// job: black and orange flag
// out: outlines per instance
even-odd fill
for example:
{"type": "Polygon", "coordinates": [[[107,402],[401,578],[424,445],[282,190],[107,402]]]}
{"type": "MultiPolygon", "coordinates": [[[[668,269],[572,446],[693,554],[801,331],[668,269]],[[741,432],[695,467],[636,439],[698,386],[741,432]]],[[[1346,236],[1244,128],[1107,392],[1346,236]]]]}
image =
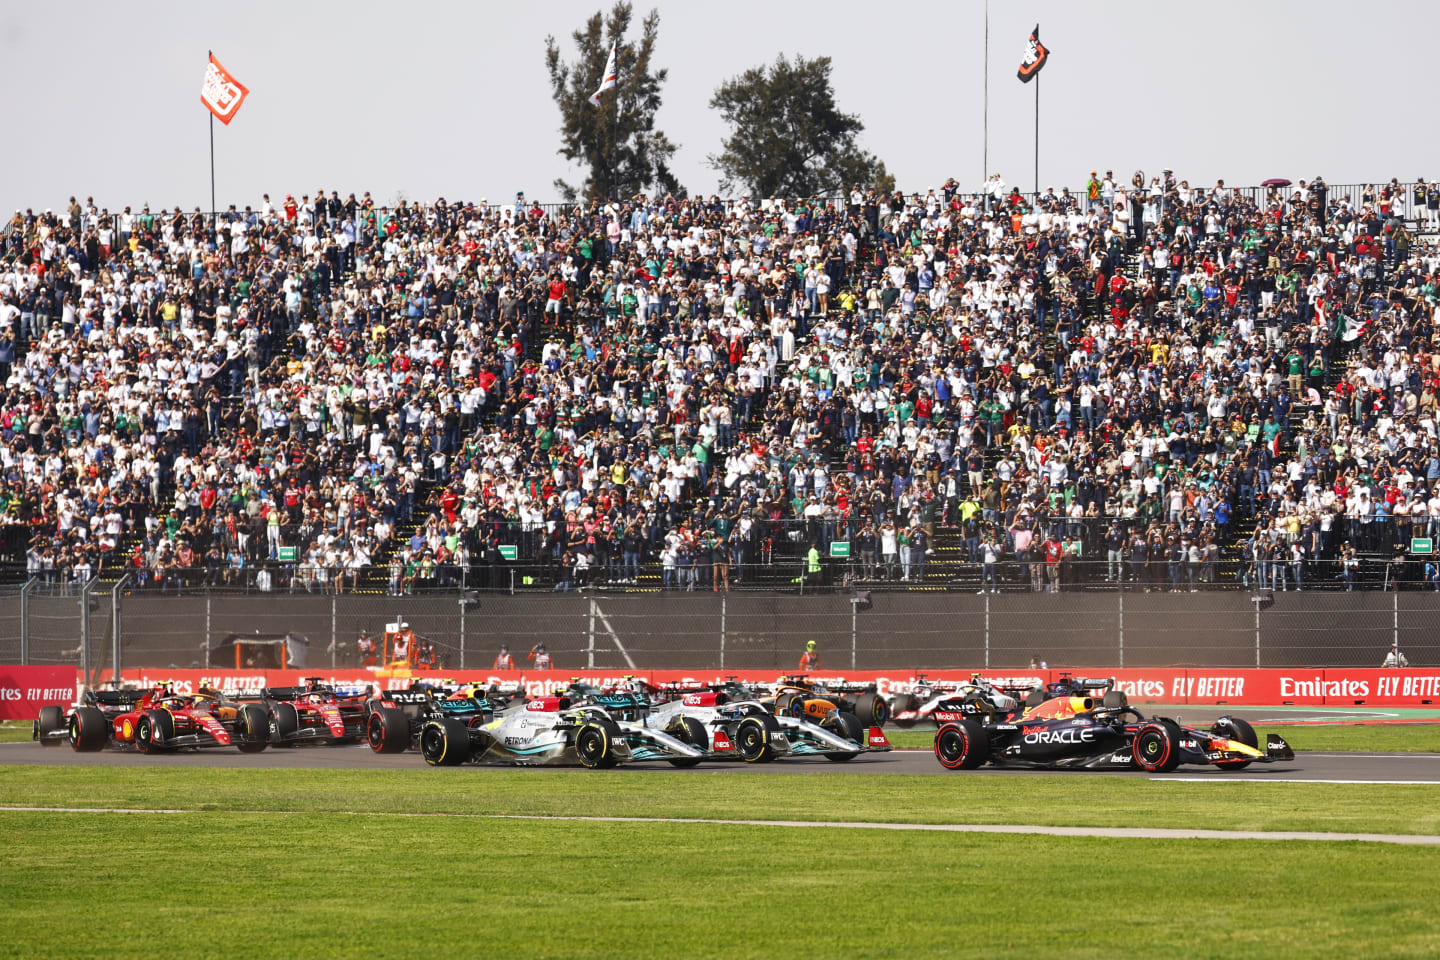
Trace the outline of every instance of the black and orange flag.
{"type": "Polygon", "coordinates": [[[1048,50],[1040,42],[1037,23],[1027,42],[1023,58],[1018,70],[1017,75],[1020,80],[1027,83],[1032,79],[1037,76],[1048,60],[1048,50]]]}

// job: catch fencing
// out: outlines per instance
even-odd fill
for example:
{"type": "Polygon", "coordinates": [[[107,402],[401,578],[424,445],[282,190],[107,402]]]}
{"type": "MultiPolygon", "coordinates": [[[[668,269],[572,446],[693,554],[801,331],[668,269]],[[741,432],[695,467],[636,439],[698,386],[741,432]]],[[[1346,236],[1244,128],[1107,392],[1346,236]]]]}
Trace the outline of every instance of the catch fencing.
{"type": "Polygon", "coordinates": [[[503,644],[522,669],[533,646],[544,642],[558,670],[795,670],[808,641],[815,641],[823,669],[1018,668],[1039,660],[1055,666],[1379,667],[1394,644],[1413,666],[1440,666],[1440,644],[1433,627],[1440,619],[1440,595],[1432,592],[1276,593],[927,593],[837,592],[812,595],[706,592],[503,594],[433,593],[404,597],[347,595],[197,596],[126,595],[122,587],[98,587],[50,592],[16,591],[0,594],[0,663],[75,665],[95,680],[116,668],[177,669],[242,668],[227,637],[295,635],[292,667],[339,668],[359,665],[356,641],[362,629],[379,638],[389,622],[407,621],[418,636],[431,640],[445,669],[491,669],[503,644]]]}

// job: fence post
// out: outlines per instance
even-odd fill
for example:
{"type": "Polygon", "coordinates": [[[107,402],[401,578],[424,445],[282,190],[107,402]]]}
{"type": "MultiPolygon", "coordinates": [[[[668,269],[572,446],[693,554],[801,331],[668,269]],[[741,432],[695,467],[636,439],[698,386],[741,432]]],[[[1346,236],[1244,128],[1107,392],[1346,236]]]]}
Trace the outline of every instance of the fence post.
{"type": "Polygon", "coordinates": [[[332,594],[331,598],[330,639],[329,649],[331,661],[331,670],[335,671],[337,664],[337,600],[336,596],[332,594]]]}
{"type": "Polygon", "coordinates": [[[205,631],[204,644],[205,654],[204,658],[205,662],[205,666],[207,670],[211,668],[211,648],[212,644],[211,625],[211,596],[207,593],[205,600],[205,631]]]}
{"type": "Polygon", "coordinates": [[[91,684],[90,669],[91,663],[90,654],[89,581],[81,584],[81,588],[79,592],[80,602],[80,645],[81,667],[82,676],[86,685],[91,684]]]}
{"type": "Polygon", "coordinates": [[[990,595],[987,591],[985,594],[984,615],[984,666],[988,670],[991,664],[990,649],[991,644],[990,621],[990,595]]]}
{"type": "Polygon", "coordinates": [[[588,635],[587,664],[587,669],[594,670],[596,604],[594,599],[589,599],[588,635]]]}
{"type": "Polygon", "coordinates": [[[722,593],[722,598],[720,616],[720,626],[719,666],[722,672],[725,666],[726,625],[727,607],[727,595],[722,593]]]}
{"type": "Polygon", "coordinates": [[[857,667],[858,627],[858,605],[856,599],[853,595],[850,599],[850,603],[852,615],[851,620],[851,661],[850,668],[854,671],[857,667]]]}
{"type": "Polygon", "coordinates": [[[1119,665],[1122,669],[1125,664],[1124,621],[1124,591],[1122,590],[1117,592],[1118,602],[1118,641],[1119,665]]]}
{"type": "Polygon", "coordinates": [[[31,577],[26,582],[20,594],[20,661],[22,665],[29,665],[30,658],[29,603],[30,592],[39,582],[39,577],[31,577]]]}
{"type": "Polygon", "coordinates": [[[459,602],[459,670],[465,670],[466,636],[466,620],[467,604],[463,586],[459,602]]]}
{"type": "Polygon", "coordinates": [[[130,579],[130,575],[126,574],[116,584],[111,592],[111,610],[113,677],[116,687],[120,686],[122,670],[122,646],[121,609],[120,592],[130,579]]]}
{"type": "Polygon", "coordinates": [[[1262,596],[1258,594],[1252,594],[1251,599],[1255,609],[1254,618],[1255,644],[1255,665],[1258,669],[1261,665],[1261,642],[1260,613],[1262,596]]]}
{"type": "Polygon", "coordinates": [[[1398,585],[1392,597],[1392,649],[1398,649],[1398,639],[1399,635],[1398,624],[1398,598],[1399,590],[1398,585]]]}

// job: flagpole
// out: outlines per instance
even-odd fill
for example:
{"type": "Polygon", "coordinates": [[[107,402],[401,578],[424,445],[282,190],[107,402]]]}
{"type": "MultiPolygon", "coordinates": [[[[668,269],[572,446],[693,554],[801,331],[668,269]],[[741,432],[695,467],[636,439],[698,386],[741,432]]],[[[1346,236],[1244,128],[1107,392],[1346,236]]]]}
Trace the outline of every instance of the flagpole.
{"type": "Polygon", "coordinates": [[[984,100],[984,123],[982,166],[982,189],[988,181],[988,0],[985,0],[984,17],[984,76],[983,80],[984,100]]]}
{"type": "Polygon", "coordinates": [[[1035,144],[1034,149],[1034,179],[1035,185],[1034,189],[1038,199],[1039,190],[1038,171],[1038,147],[1039,125],[1039,95],[1040,85],[1039,74],[1037,73],[1034,78],[1035,82],[1035,129],[1034,140],[1035,144]]]}
{"type": "MultiPolygon", "coordinates": [[[[209,131],[210,149],[210,171],[211,193],[212,202],[211,209],[212,235],[215,231],[216,219],[216,201],[214,147],[214,111],[207,111],[210,115],[209,131]]],[[[213,50],[207,50],[207,56],[213,57],[213,50]]]]}

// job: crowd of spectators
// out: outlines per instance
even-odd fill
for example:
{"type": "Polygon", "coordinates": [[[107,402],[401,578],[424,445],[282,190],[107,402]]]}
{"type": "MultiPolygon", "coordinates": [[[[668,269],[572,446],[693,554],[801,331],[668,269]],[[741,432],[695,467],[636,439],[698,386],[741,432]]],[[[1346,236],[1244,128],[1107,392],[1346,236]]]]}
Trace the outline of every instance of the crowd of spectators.
{"type": "Polygon", "coordinates": [[[557,589],[636,579],[655,563],[667,588],[727,590],[773,559],[848,540],[855,578],[919,581],[944,535],[991,587],[1003,563],[1036,588],[1058,589],[1088,563],[1097,576],[1148,589],[1188,590],[1223,576],[1282,589],[1349,572],[1349,559],[1440,528],[1440,454],[1435,433],[1440,366],[1433,330],[1440,254],[1413,237],[1434,222],[1440,191],[1392,184],[1341,194],[1318,179],[1262,192],[1194,186],[1167,171],[1155,178],[1091,175],[1084,189],[1025,196],[994,178],[974,194],[951,182],[920,193],[783,201],[658,197],[545,209],[527,201],[377,205],[332,191],[207,214],[83,205],[15,214],[4,237],[0,274],[0,487],[7,523],[27,529],[30,574],[76,580],[123,566],[146,589],[180,590],[220,584],[342,592],[370,585],[401,593],[433,581],[500,586],[502,545],[557,589]]]}

